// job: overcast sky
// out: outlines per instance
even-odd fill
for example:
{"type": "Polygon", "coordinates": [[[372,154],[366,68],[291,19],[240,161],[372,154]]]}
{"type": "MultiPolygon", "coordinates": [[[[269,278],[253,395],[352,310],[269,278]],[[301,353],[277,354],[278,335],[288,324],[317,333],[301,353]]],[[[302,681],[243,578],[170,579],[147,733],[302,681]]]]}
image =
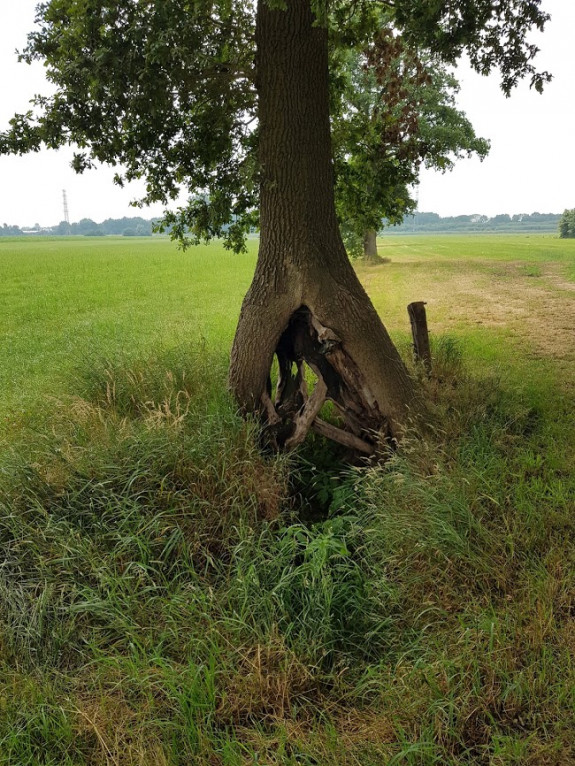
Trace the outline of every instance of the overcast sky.
{"type": "MultiPolygon", "coordinates": [[[[478,134],[492,141],[490,156],[482,163],[473,159],[459,161],[454,171],[446,174],[424,171],[419,189],[419,210],[436,212],[443,216],[478,213],[493,215],[500,213],[562,212],[566,207],[575,207],[575,151],[573,147],[575,128],[575,55],[573,51],[573,31],[575,27],[575,0],[543,0],[543,8],[553,14],[546,31],[534,39],[541,48],[537,66],[553,73],[554,79],[541,96],[523,84],[508,99],[500,92],[498,74],[483,79],[463,66],[456,72],[462,85],[458,103],[471,120],[478,134]]],[[[99,222],[108,217],[139,215],[150,217],[161,212],[159,207],[145,209],[141,212],[128,204],[141,193],[137,186],[122,190],[112,184],[113,171],[104,167],[78,176],[69,168],[72,150],[43,151],[23,157],[0,157],[0,222],[19,225],[54,225],[63,219],[62,190],[66,188],[71,222],[87,216],[99,222]]],[[[17,62],[14,50],[24,46],[27,31],[32,30],[36,0],[0,0],[0,129],[4,129],[15,111],[25,111],[32,94],[47,91],[41,65],[29,66],[17,62]]]]}

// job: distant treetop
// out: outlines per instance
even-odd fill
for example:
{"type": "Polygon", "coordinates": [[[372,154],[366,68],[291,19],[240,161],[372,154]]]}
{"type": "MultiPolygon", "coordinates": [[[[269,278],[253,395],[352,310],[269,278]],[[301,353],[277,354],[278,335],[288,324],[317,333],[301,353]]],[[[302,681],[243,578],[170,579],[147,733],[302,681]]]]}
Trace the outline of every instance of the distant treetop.
{"type": "Polygon", "coordinates": [[[561,238],[575,238],[575,209],[566,209],[563,213],[559,222],[559,233],[561,238]]]}

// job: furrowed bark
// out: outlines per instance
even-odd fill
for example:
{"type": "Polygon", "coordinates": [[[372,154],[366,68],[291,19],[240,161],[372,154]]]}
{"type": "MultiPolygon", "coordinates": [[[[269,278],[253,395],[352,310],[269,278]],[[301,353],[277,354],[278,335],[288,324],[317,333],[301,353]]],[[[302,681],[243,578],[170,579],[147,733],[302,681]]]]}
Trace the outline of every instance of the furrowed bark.
{"type": "Polygon", "coordinates": [[[365,231],[363,242],[363,255],[366,260],[375,260],[378,258],[377,241],[377,232],[373,229],[365,231]]]}

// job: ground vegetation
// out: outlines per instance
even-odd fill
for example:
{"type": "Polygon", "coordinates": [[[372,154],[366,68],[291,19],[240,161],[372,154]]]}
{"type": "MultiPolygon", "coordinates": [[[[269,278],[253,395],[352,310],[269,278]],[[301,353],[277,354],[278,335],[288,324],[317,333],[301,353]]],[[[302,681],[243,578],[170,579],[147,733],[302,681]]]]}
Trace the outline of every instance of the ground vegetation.
{"type": "Polygon", "coordinates": [[[256,250],[234,258],[216,245],[199,249],[192,263],[167,240],[81,238],[4,240],[0,245],[3,338],[8,339],[0,373],[0,764],[8,766],[254,765],[295,766],[461,765],[564,766],[574,759],[574,462],[575,250],[573,241],[547,236],[450,237],[391,238],[378,243],[391,262],[382,267],[359,263],[357,273],[377,309],[388,316],[393,338],[413,374],[405,308],[415,280],[424,279],[432,334],[433,376],[421,379],[437,425],[424,437],[407,436],[403,450],[384,465],[342,463],[336,449],[317,440],[291,455],[264,455],[257,446],[258,424],[240,418],[224,384],[237,311],[254,268],[256,250]]]}

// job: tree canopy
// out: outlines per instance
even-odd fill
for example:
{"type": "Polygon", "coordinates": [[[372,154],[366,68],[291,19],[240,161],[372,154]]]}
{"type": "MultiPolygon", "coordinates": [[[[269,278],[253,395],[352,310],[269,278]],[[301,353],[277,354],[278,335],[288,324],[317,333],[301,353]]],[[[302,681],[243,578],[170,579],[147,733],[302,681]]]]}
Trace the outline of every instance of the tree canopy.
{"type": "Polygon", "coordinates": [[[416,207],[410,187],[416,183],[421,165],[445,171],[451,169],[456,159],[474,154],[483,159],[489,150],[489,142],[477,136],[467,116],[457,108],[455,98],[460,86],[455,77],[435,56],[408,48],[403,38],[394,34],[391,28],[383,27],[371,43],[362,50],[339,51],[332,67],[332,137],[335,162],[336,203],[340,224],[348,252],[359,254],[366,231],[380,229],[383,217],[391,224],[398,223],[416,207]]]}
{"type": "MultiPolygon", "coordinates": [[[[168,0],[141,3],[134,0],[52,0],[37,6],[37,29],[30,34],[22,61],[43,60],[49,80],[56,86],[55,96],[36,96],[31,111],[14,116],[10,129],[0,136],[0,152],[25,152],[72,143],[79,147],[73,163],[79,172],[99,161],[117,166],[116,183],[144,178],[147,191],[141,203],[168,202],[187,192],[189,202],[166,220],[183,241],[222,235],[230,248],[239,249],[246,231],[256,224],[259,189],[255,25],[255,5],[252,1],[168,0]]],[[[319,22],[329,27],[333,114],[343,119],[345,103],[356,111],[335,133],[340,210],[361,210],[353,196],[358,176],[386,177],[386,185],[372,183],[371,209],[363,208],[368,219],[380,211],[393,221],[410,207],[405,187],[415,179],[419,162],[438,167],[449,167],[448,153],[485,152],[487,146],[475,137],[468,121],[456,109],[452,98],[457,84],[439,62],[453,63],[466,50],[475,69],[485,75],[497,66],[502,74],[502,89],[508,94],[520,78],[527,77],[538,91],[550,76],[533,68],[537,48],[525,38],[531,27],[542,28],[548,16],[540,8],[540,0],[461,0],[445,4],[429,0],[312,0],[319,22]],[[402,68],[404,96],[418,107],[393,124],[390,89],[402,68]],[[372,103],[370,116],[356,102],[370,92],[369,82],[377,86],[389,108],[377,111],[372,103]],[[419,114],[419,124],[394,155],[391,147],[419,114]],[[407,51],[423,51],[423,57],[407,51]],[[387,57],[387,72],[381,63],[387,57]]],[[[285,0],[269,0],[270,7],[285,8],[285,0]]]]}
{"type": "Polygon", "coordinates": [[[561,238],[575,238],[575,209],[566,209],[563,213],[559,222],[559,232],[561,238]]]}

